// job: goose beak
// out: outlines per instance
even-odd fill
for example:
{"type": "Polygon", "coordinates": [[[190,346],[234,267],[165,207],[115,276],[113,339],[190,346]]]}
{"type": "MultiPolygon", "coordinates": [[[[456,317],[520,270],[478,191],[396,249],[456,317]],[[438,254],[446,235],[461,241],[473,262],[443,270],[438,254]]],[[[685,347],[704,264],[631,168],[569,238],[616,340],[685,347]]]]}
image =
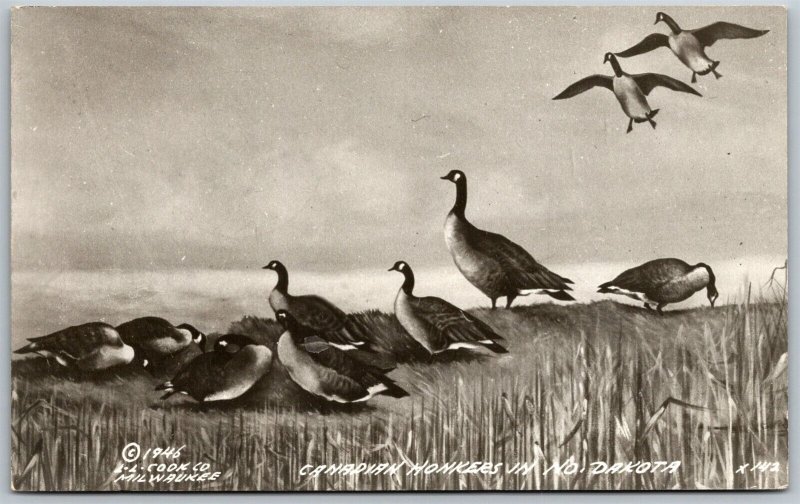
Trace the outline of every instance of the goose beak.
{"type": "Polygon", "coordinates": [[[449,179],[448,175],[443,175],[445,176],[440,177],[440,179],[445,180],[449,180],[449,179]]]}
{"type": "Polygon", "coordinates": [[[395,271],[395,267],[394,266],[390,268],[386,271],[395,271]]]}

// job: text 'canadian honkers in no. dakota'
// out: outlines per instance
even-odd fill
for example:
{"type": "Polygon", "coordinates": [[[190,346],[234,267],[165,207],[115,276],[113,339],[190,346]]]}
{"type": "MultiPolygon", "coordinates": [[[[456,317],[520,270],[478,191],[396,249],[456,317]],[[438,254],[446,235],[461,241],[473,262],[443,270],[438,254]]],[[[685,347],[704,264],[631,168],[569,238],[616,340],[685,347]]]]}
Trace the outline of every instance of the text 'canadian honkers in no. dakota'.
{"type": "Polygon", "coordinates": [[[565,461],[544,466],[537,462],[497,463],[489,461],[469,461],[438,463],[426,462],[419,464],[407,462],[370,464],[360,463],[321,465],[305,465],[299,470],[300,475],[315,478],[321,476],[391,475],[404,474],[413,476],[439,474],[469,474],[492,475],[503,473],[526,475],[538,470],[544,475],[551,473],[568,475],[586,473],[594,475],[607,474],[648,474],[662,473],[675,474],[680,469],[681,461],[635,461],[610,463],[602,461],[594,461],[582,466],[571,457],[565,461]]]}

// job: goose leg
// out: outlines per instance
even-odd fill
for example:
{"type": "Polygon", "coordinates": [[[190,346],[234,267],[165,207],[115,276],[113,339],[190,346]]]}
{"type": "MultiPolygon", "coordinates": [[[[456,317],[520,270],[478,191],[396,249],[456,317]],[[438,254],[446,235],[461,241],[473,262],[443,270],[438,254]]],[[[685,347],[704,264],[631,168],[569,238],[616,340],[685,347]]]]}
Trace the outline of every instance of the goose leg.
{"type": "Polygon", "coordinates": [[[696,83],[697,81],[696,74],[694,71],[692,74],[691,83],[696,83]]]}
{"type": "Polygon", "coordinates": [[[657,124],[653,119],[649,118],[648,117],[648,121],[653,129],[656,129],[656,126],[657,124]]]}
{"type": "Polygon", "coordinates": [[[660,315],[663,315],[663,307],[667,304],[663,303],[659,303],[657,306],[657,310],[660,315]]]}
{"type": "Polygon", "coordinates": [[[716,79],[718,79],[722,77],[723,76],[714,69],[712,69],[712,72],[716,79]]]}
{"type": "Polygon", "coordinates": [[[652,311],[652,308],[649,303],[644,303],[644,307],[649,311],[652,311]]]}
{"type": "Polygon", "coordinates": [[[516,296],[514,295],[509,295],[508,297],[507,295],[506,307],[507,309],[511,307],[512,302],[515,300],[516,296]]]}
{"type": "Polygon", "coordinates": [[[630,133],[632,131],[633,127],[633,118],[629,119],[628,127],[627,128],[626,133],[630,133]]]}
{"type": "Polygon", "coordinates": [[[496,304],[497,298],[491,298],[491,302],[492,304],[491,309],[494,310],[496,309],[496,304]]]}

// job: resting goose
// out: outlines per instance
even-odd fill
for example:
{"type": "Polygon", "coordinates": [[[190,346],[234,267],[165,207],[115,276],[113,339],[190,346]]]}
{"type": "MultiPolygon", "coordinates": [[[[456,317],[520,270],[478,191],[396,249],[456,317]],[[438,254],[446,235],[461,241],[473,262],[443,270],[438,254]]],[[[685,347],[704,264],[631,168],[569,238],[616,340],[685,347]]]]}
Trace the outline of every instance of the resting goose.
{"type": "Polygon", "coordinates": [[[663,22],[667,24],[671,31],[669,35],[654,33],[645,37],[642,41],[626,50],[615,54],[620,57],[625,58],[645,53],[661,47],[668,47],[678,59],[692,71],[691,83],[695,83],[698,75],[706,75],[711,72],[718,79],[722,76],[715,70],[720,62],[712,60],[705,54],[705,48],[711,46],[717,41],[723,39],[747,39],[759,37],[765,35],[770,30],[759,30],[725,22],[717,22],[701,28],[690,30],[682,30],[676,22],[668,15],[658,11],[655,23],[663,22]]]}
{"type": "Polygon", "coordinates": [[[643,302],[646,308],[651,309],[651,304],[655,304],[659,313],[663,313],[663,307],[671,303],[676,303],[687,299],[695,293],[705,288],[712,308],[719,295],[715,285],[715,276],[711,267],[703,263],[690,265],[679,259],[668,258],[653,260],[631,269],[626,270],[614,279],[599,286],[598,292],[623,295],[643,302]]]}
{"type": "Polygon", "coordinates": [[[276,318],[286,330],[280,337],[277,344],[277,355],[290,377],[299,387],[312,394],[332,402],[343,403],[363,402],[379,394],[397,398],[407,397],[409,394],[384,374],[382,370],[355,359],[350,354],[335,347],[319,337],[318,332],[301,324],[286,310],[277,310],[276,318]]]}
{"type": "Polygon", "coordinates": [[[200,354],[179,371],[173,379],[160,385],[155,389],[167,391],[160,399],[164,400],[177,393],[187,395],[202,403],[231,400],[241,396],[249,390],[270,371],[272,360],[272,353],[266,346],[257,344],[251,339],[242,335],[231,334],[219,337],[215,342],[214,350],[200,354]]]}
{"type": "Polygon", "coordinates": [[[463,171],[453,170],[441,178],[453,182],[456,186],[456,201],[446,219],[444,228],[446,244],[457,267],[467,280],[489,297],[494,310],[498,297],[506,297],[506,308],[510,307],[516,297],[535,291],[563,301],[574,300],[567,292],[573,282],[552,272],[538,262],[523,248],[501,235],[481,230],[472,225],[465,217],[465,211],[467,200],[467,180],[463,171]]]}
{"type": "Polygon", "coordinates": [[[486,348],[496,353],[509,353],[502,344],[505,340],[482,321],[444,300],[436,297],[416,297],[413,293],[415,278],[411,267],[403,261],[397,261],[389,271],[398,271],[404,275],[404,281],[397,295],[394,306],[396,316],[401,325],[409,334],[416,341],[432,355],[450,350],[486,348]]]}
{"type": "Polygon", "coordinates": [[[559,100],[573,97],[594,87],[603,87],[613,92],[624,112],[629,118],[628,126],[626,132],[631,133],[634,122],[639,123],[648,122],[655,130],[656,124],[653,118],[660,109],[651,109],[645,97],[656,87],[661,86],[677,91],[693,94],[699,96],[703,96],[688,85],[666,75],[653,73],[633,74],[627,74],[621,68],[615,56],[611,53],[605,53],[604,63],[610,62],[614,71],[614,77],[596,74],[577,81],[568,87],[553,99],[559,100]]]}
{"type": "Polygon", "coordinates": [[[14,352],[18,354],[34,353],[49,358],[54,358],[61,366],[72,367],[86,371],[97,371],[117,366],[129,364],[138,359],[144,368],[148,365],[147,360],[137,356],[134,348],[123,341],[118,332],[113,326],[100,322],[92,322],[70,327],[44,336],[27,339],[30,343],[14,352]]]}
{"type": "Polygon", "coordinates": [[[152,359],[173,355],[185,349],[194,342],[203,350],[206,342],[206,335],[201,332],[191,325],[185,323],[174,327],[169,321],[159,317],[148,316],[131,320],[115,327],[123,341],[140,351],[146,356],[152,359]]]}
{"type": "Polygon", "coordinates": [[[334,346],[342,350],[364,349],[368,348],[368,340],[365,336],[365,330],[354,320],[346,315],[343,311],[327,300],[319,296],[313,295],[305,295],[295,296],[288,293],[288,271],[280,261],[274,260],[262,268],[274,271],[278,276],[278,281],[269,296],[269,304],[273,311],[285,310],[292,314],[301,325],[307,326],[320,333],[320,336],[334,346]]]}

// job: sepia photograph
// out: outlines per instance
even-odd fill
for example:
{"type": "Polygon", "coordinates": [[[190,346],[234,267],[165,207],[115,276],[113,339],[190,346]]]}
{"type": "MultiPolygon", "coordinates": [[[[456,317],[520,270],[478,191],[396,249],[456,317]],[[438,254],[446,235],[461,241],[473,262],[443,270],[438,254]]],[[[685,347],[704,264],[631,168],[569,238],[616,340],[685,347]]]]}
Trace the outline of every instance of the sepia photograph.
{"type": "Polygon", "coordinates": [[[359,492],[782,490],[788,488],[788,258],[787,11],[785,7],[485,7],[16,7],[11,10],[11,405],[11,491],[24,492],[359,492]]]}

